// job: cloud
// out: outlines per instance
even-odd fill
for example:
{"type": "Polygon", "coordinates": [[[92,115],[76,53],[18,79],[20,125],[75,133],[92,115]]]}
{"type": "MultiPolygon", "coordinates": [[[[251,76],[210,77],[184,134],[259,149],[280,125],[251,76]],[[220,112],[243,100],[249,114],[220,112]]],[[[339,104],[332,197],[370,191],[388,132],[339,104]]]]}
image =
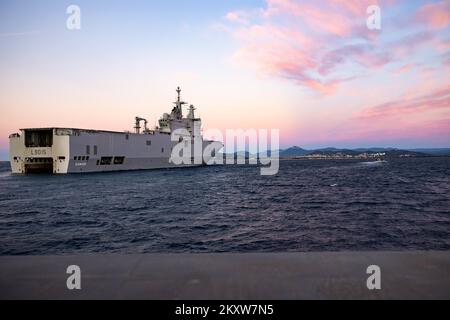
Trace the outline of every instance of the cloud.
{"type": "Polygon", "coordinates": [[[243,44],[233,57],[241,64],[255,68],[259,73],[279,77],[290,80],[301,86],[326,95],[334,94],[342,82],[355,78],[354,74],[339,73],[338,67],[347,64],[357,64],[371,68],[382,66],[390,61],[390,56],[386,53],[378,53],[375,47],[367,42],[366,13],[366,7],[374,1],[346,1],[340,0],[318,1],[267,0],[267,6],[257,11],[253,11],[251,24],[248,13],[232,11],[225,16],[226,20],[238,23],[232,34],[243,44]],[[364,40],[357,44],[351,42],[357,39],[364,40]],[[243,21],[246,25],[242,26],[243,21]]]}
{"type": "Polygon", "coordinates": [[[450,52],[446,53],[445,56],[444,54],[442,58],[443,62],[443,65],[447,67],[450,67],[450,52]]]}
{"type": "MultiPolygon", "coordinates": [[[[448,145],[450,142],[450,85],[445,85],[428,93],[418,94],[411,97],[407,93],[403,98],[399,98],[380,104],[367,107],[357,112],[332,129],[327,131],[322,138],[325,141],[337,141],[356,142],[364,141],[364,143],[379,142],[388,143],[402,140],[410,143],[420,141],[431,143],[433,145],[448,145]]],[[[321,137],[320,131],[317,136],[321,137]]]]}
{"type": "Polygon", "coordinates": [[[414,69],[416,66],[417,65],[410,63],[412,64],[406,64],[394,70],[393,72],[395,75],[399,75],[405,73],[407,73],[414,69]]]}
{"type": "MultiPolygon", "coordinates": [[[[232,34],[240,42],[240,47],[233,57],[240,65],[253,67],[260,74],[286,79],[300,86],[325,95],[330,95],[336,92],[342,83],[363,76],[395,62],[405,64],[403,60],[411,58],[412,52],[426,46],[444,48],[447,42],[441,40],[430,30],[412,28],[405,34],[400,31],[401,37],[393,37],[389,35],[384,38],[382,32],[368,30],[366,23],[368,6],[378,4],[384,11],[397,3],[392,0],[328,0],[266,0],[266,6],[258,10],[230,12],[225,19],[231,23],[232,34]]],[[[447,1],[421,7],[412,15],[423,25],[430,25],[441,28],[445,26],[446,14],[441,15],[439,10],[446,9],[447,1]]]]}
{"type": "MultiPolygon", "coordinates": [[[[439,110],[443,110],[450,111],[450,85],[446,85],[430,93],[409,99],[401,99],[366,108],[358,113],[357,118],[364,120],[370,120],[400,117],[405,117],[415,113],[422,114],[425,112],[429,112],[439,110]]],[[[450,128],[450,123],[448,123],[448,127],[450,128]]]]}
{"type": "Polygon", "coordinates": [[[320,6],[314,4],[314,3],[306,1],[300,2],[301,1],[278,0],[268,0],[269,7],[266,12],[266,16],[275,16],[280,15],[291,16],[301,20],[311,29],[339,36],[344,36],[350,34],[352,30],[352,27],[350,21],[346,19],[341,19],[341,14],[335,11],[327,10],[320,6]]]}
{"type": "Polygon", "coordinates": [[[226,20],[232,22],[244,24],[248,24],[249,23],[249,19],[248,14],[244,11],[233,11],[226,14],[225,17],[226,20]]]}
{"type": "Polygon", "coordinates": [[[36,30],[36,31],[17,32],[5,33],[0,33],[0,38],[12,37],[16,37],[32,35],[37,34],[40,32],[36,30]]]}
{"type": "Polygon", "coordinates": [[[416,21],[425,25],[430,28],[436,29],[440,29],[445,28],[450,25],[450,1],[441,1],[439,2],[426,4],[420,8],[420,10],[416,13],[415,18],[416,21]]]}

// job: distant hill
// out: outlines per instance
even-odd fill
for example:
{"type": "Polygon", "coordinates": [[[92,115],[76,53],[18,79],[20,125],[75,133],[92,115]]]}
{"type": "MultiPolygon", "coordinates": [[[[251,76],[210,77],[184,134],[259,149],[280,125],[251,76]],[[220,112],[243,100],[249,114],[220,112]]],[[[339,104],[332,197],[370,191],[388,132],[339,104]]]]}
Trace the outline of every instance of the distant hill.
{"type": "Polygon", "coordinates": [[[279,152],[279,156],[282,157],[290,157],[303,156],[308,154],[312,151],[306,150],[297,146],[295,146],[284,150],[280,150],[279,152]]]}
{"type": "Polygon", "coordinates": [[[354,149],[355,151],[364,152],[385,152],[387,151],[400,150],[395,148],[390,147],[386,148],[380,147],[371,147],[369,148],[358,148],[354,149]]]}
{"type": "MultiPolygon", "coordinates": [[[[331,158],[335,159],[342,158],[367,158],[390,157],[423,157],[435,155],[446,155],[446,149],[425,149],[405,150],[393,148],[384,148],[376,147],[370,148],[342,149],[331,147],[309,150],[296,146],[284,150],[280,150],[280,158],[294,158],[298,157],[307,158],[331,158]]],[[[450,149],[448,149],[449,153],[450,156],[450,149]]]]}
{"type": "Polygon", "coordinates": [[[410,151],[424,153],[437,156],[450,156],[450,148],[418,148],[416,149],[407,149],[410,151]]]}
{"type": "Polygon", "coordinates": [[[329,147],[325,148],[322,148],[313,150],[313,152],[321,151],[322,152],[336,152],[345,150],[349,150],[347,149],[340,149],[333,147],[329,147]]]}
{"type": "Polygon", "coordinates": [[[314,150],[309,152],[308,155],[331,155],[335,154],[350,155],[356,155],[363,152],[354,151],[356,150],[344,149],[339,149],[328,148],[324,149],[320,149],[314,150]]]}

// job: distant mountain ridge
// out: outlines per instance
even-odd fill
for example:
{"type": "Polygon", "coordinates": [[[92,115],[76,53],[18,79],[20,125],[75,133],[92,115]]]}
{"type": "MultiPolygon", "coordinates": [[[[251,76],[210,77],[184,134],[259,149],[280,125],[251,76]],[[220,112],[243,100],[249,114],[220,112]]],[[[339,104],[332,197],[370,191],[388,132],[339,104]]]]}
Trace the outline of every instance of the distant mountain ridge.
{"type": "MultiPolygon", "coordinates": [[[[403,157],[438,156],[450,156],[450,148],[426,149],[401,149],[389,147],[357,148],[354,149],[329,147],[309,150],[296,146],[290,147],[291,148],[277,150],[280,158],[287,158],[304,157],[308,158],[321,157],[357,157],[366,154],[373,156],[377,156],[379,154],[385,154],[382,156],[391,157],[403,157]]],[[[227,155],[233,155],[236,157],[254,158],[258,155],[247,151],[240,151],[227,155]]],[[[259,153],[260,158],[269,155],[269,156],[274,152],[269,150],[269,151],[259,153]]]]}
{"type": "Polygon", "coordinates": [[[361,153],[386,153],[387,155],[396,156],[402,154],[407,154],[413,156],[427,155],[430,156],[450,156],[450,148],[431,148],[403,149],[388,147],[386,147],[354,148],[356,149],[329,147],[309,150],[296,146],[295,146],[279,151],[280,157],[298,157],[311,155],[316,154],[328,154],[339,153],[353,155],[361,153]]]}
{"type": "Polygon", "coordinates": [[[312,150],[307,150],[297,146],[295,146],[284,150],[280,150],[279,153],[280,157],[287,157],[302,156],[307,155],[312,152],[310,151],[312,150]]]}

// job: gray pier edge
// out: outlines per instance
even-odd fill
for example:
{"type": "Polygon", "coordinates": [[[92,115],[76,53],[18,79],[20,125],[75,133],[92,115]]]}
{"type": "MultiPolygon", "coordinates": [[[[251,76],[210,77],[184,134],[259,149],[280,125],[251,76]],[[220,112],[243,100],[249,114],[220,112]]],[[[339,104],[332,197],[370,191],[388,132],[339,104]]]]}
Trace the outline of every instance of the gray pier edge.
{"type": "Polygon", "coordinates": [[[378,251],[374,252],[314,252],[306,253],[176,254],[96,255],[27,256],[0,256],[0,299],[70,299],[149,299],[154,300],[167,299],[171,300],[186,299],[221,299],[230,300],[251,299],[255,300],[272,299],[450,299],[450,251],[413,251],[393,252],[378,251]],[[81,270],[81,290],[67,290],[66,280],[70,275],[65,272],[69,265],[78,265],[81,270]],[[369,265],[378,265],[381,269],[381,290],[368,290],[366,283],[369,276],[366,272],[369,265]]]}

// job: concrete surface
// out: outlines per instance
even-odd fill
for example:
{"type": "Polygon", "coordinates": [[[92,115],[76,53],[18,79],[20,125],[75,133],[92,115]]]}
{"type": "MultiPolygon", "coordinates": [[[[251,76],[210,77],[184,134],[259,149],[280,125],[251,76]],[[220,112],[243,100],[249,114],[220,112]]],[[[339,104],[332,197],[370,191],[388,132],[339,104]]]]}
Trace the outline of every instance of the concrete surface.
{"type": "Polygon", "coordinates": [[[351,252],[329,253],[266,253],[238,254],[170,254],[114,255],[49,256],[30,256],[0,257],[0,299],[192,299],[395,299],[450,299],[450,252],[351,252]],[[366,285],[367,277],[366,270],[369,265],[378,265],[381,269],[381,290],[368,290],[366,285]],[[78,265],[81,269],[81,290],[67,290],[66,281],[69,276],[66,272],[68,265],[78,265]]]}

